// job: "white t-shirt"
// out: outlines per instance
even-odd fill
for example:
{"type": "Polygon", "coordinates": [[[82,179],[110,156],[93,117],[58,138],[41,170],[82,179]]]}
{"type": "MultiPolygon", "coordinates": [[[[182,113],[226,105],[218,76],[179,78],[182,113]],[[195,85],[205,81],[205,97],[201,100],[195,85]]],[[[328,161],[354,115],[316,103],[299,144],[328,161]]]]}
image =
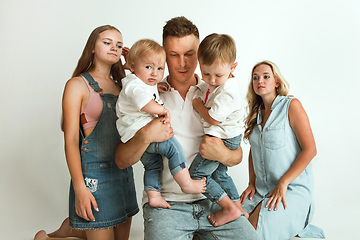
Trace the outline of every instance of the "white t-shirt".
{"type": "Polygon", "coordinates": [[[152,86],[146,84],[134,74],[130,74],[122,79],[122,89],[119,95],[116,106],[116,111],[118,118],[116,123],[118,131],[121,137],[121,141],[125,143],[133,137],[136,133],[139,130],[152,120],[158,116],[139,110],[141,109],[152,100],[155,100],[158,104],[164,105],[160,98],[156,85],[152,86]]]}
{"type": "Polygon", "coordinates": [[[205,103],[206,93],[209,88],[210,93],[204,107],[210,108],[208,112],[211,118],[215,120],[221,122],[216,125],[212,125],[207,122],[203,118],[202,121],[205,133],[219,138],[226,139],[232,138],[239,135],[243,132],[243,114],[242,101],[238,87],[236,79],[234,77],[228,79],[225,83],[215,88],[210,86],[204,82],[198,86],[198,90],[196,91],[196,95],[200,96],[205,103]]]}
{"type": "MultiPolygon", "coordinates": [[[[181,143],[188,166],[190,166],[199,151],[200,143],[204,135],[203,128],[199,115],[192,107],[192,101],[194,98],[197,86],[191,86],[184,101],[179,92],[170,86],[169,91],[160,94],[161,98],[164,102],[166,107],[170,112],[171,118],[171,123],[176,139],[181,143]]],[[[175,181],[169,170],[167,158],[163,157],[163,173],[161,179],[161,194],[166,201],[191,202],[206,198],[201,194],[187,194],[182,192],[179,186],[175,181]]],[[[144,191],[143,198],[143,204],[148,202],[147,194],[144,191]]],[[[168,83],[166,77],[165,81],[168,83]]],[[[201,83],[201,80],[197,81],[201,83]]]]}

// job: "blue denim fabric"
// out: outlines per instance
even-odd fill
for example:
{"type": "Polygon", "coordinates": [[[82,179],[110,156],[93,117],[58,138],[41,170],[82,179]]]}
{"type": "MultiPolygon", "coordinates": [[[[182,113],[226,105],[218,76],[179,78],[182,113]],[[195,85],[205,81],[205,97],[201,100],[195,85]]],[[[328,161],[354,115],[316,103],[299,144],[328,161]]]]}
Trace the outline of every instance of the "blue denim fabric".
{"type": "Polygon", "coordinates": [[[206,199],[191,203],[179,202],[169,202],[171,209],[155,208],[151,207],[147,202],[143,207],[144,227],[144,240],[166,240],[170,239],[175,240],[192,240],[194,232],[201,240],[208,240],[213,239],[220,240],[224,239],[249,240],[259,240],[261,239],[247,219],[243,215],[237,219],[224,225],[217,227],[211,225],[207,217],[221,210],[220,206],[211,202],[210,200],[206,199]]]}
{"type": "Polygon", "coordinates": [[[319,228],[308,225],[312,218],[314,212],[313,189],[314,184],[312,166],[311,161],[301,174],[288,185],[286,195],[287,208],[285,210],[282,204],[276,211],[269,211],[266,204],[269,199],[267,197],[277,185],[282,176],[289,170],[301,152],[301,147],[291,126],[288,116],[289,105],[293,98],[278,95],[273,102],[271,108],[271,112],[263,128],[260,123],[263,121],[260,110],[257,117],[257,126],[254,127],[250,137],[251,151],[255,176],[256,176],[255,182],[256,192],[251,200],[248,197],[243,205],[244,211],[251,212],[260,204],[260,209],[257,227],[257,231],[263,240],[269,240],[275,239],[280,240],[287,240],[297,235],[315,238],[324,237],[323,231],[319,228]]]}
{"type": "Polygon", "coordinates": [[[169,168],[172,175],[174,175],[183,169],[187,167],[185,157],[182,148],[180,144],[174,136],[166,141],[162,142],[154,142],[149,145],[147,149],[144,153],[141,158],[141,162],[143,163],[145,169],[144,176],[144,191],[150,190],[161,191],[161,185],[160,180],[163,168],[162,156],[168,157],[169,161],[169,168]]]}
{"type": "MultiPolygon", "coordinates": [[[[238,192],[234,183],[231,177],[227,173],[228,168],[220,162],[204,159],[199,153],[195,158],[189,170],[190,174],[193,179],[200,179],[206,176],[207,180],[206,190],[204,194],[208,199],[215,203],[223,199],[227,194],[232,201],[238,201],[240,198],[238,192]]],[[[240,145],[242,136],[242,134],[230,139],[222,139],[226,147],[231,150],[237,149],[240,145]]]]}
{"type": "MultiPolygon", "coordinates": [[[[139,211],[137,203],[135,187],[132,167],[121,170],[115,165],[115,151],[120,139],[119,135],[116,128],[116,122],[117,118],[115,108],[117,96],[109,94],[105,94],[101,98],[103,102],[103,109],[99,121],[90,135],[84,138],[82,132],[80,132],[80,138],[81,164],[84,180],[87,187],[94,197],[98,205],[99,213],[93,209],[94,221],[87,221],[77,215],[75,211],[75,194],[72,183],[70,184],[69,203],[69,223],[72,228],[81,229],[96,229],[112,227],[124,222],[139,211]]],[[[95,81],[89,75],[85,75],[92,87],[94,88],[98,87],[95,81]]]]}

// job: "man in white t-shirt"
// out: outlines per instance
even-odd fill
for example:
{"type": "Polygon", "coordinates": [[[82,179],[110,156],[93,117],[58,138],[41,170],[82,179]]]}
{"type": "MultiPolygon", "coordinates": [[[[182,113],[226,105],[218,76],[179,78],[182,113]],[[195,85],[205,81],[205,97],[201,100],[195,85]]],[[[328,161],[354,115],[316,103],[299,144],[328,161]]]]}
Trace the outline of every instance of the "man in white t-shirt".
{"type": "MultiPolygon", "coordinates": [[[[197,84],[200,84],[200,79],[194,74],[197,64],[197,53],[199,42],[199,33],[197,27],[190,21],[184,17],[177,17],[168,21],[163,29],[163,45],[166,52],[166,59],[169,72],[169,76],[165,79],[170,86],[169,91],[161,94],[161,98],[172,117],[171,124],[164,124],[157,118],[138,131],[132,139],[125,144],[120,144],[117,149],[116,162],[121,169],[136,163],[151,142],[161,142],[175,135],[182,146],[188,165],[191,165],[194,158],[199,151],[204,158],[211,160],[216,160],[227,166],[233,166],[239,164],[242,159],[242,149],[230,150],[225,146],[220,138],[204,136],[202,124],[200,119],[193,109],[192,104],[197,84]]],[[[167,166],[167,160],[164,160],[164,168],[161,180],[162,187],[161,194],[166,201],[171,205],[171,209],[153,208],[147,203],[146,193],[143,199],[144,231],[144,240],[177,239],[191,239],[195,232],[200,239],[260,239],[254,229],[244,216],[218,227],[212,226],[207,217],[219,211],[220,207],[200,194],[184,194],[174,180],[167,166]]]]}

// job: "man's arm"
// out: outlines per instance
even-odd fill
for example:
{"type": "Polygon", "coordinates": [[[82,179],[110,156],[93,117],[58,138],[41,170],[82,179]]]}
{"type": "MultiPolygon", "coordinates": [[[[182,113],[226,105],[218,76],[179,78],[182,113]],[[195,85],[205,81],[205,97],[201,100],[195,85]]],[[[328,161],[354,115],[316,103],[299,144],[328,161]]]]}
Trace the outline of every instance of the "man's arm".
{"type": "Polygon", "coordinates": [[[141,157],[151,142],[160,142],[165,141],[170,138],[174,136],[173,130],[169,122],[165,124],[161,122],[162,118],[156,118],[138,131],[132,139],[125,143],[120,142],[116,150],[115,158],[115,162],[120,169],[123,169],[132,165],[139,161],[141,157]]]}
{"type": "Polygon", "coordinates": [[[216,160],[229,167],[231,167],[241,163],[243,155],[243,152],[241,146],[237,149],[233,150],[231,150],[226,147],[221,139],[216,137],[212,137],[205,135],[200,145],[199,150],[202,157],[209,160],[216,160]]]}

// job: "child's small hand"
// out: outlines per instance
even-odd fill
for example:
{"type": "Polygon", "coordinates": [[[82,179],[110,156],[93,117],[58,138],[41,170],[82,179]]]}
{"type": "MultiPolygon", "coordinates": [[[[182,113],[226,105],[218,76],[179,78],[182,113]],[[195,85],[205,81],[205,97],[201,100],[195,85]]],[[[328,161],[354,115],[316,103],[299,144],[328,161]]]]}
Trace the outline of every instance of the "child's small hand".
{"type": "Polygon", "coordinates": [[[195,111],[198,111],[199,107],[204,105],[204,104],[201,98],[199,97],[194,99],[193,98],[192,104],[195,111]]]}
{"type": "Polygon", "coordinates": [[[125,62],[123,66],[124,69],[129,69],[128,62],[128,58],[130,49],[127,47],[123,47],[122,50],[122,56],[124,56],[125,62]]]}
{"type": "Polygon", "coordinates": [[[171,119],[170,112],[164,107],[162,112],[157,115],[160,116],[165,117],[161,120],[165,125],[165,123],[169,123],[171,119]]]}
{"type": "Polygon", "coordinates": [[[157,85],[158,91],[161,92],[165,92],[169,90],[169,85],[167,83],[163,82],[159,82],[157,85]]]}

